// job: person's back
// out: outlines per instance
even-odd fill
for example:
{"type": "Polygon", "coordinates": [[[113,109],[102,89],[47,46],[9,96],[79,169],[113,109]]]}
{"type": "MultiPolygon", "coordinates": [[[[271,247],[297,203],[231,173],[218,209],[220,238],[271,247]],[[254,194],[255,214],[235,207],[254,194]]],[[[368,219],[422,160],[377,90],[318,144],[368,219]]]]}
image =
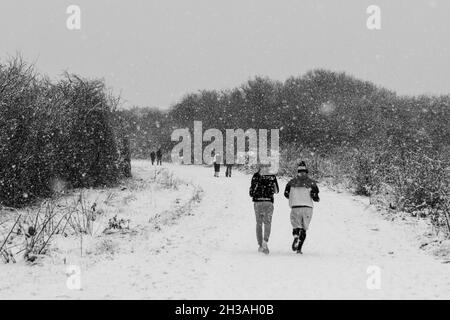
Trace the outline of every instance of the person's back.
{"type": "Polygon", "coordinates": [[[261,174],[258,172],[253,175],[251,185],[250,191],[250,195],[254,202],[265,201],[269,201],[274,202],[274,193],[278,193],[278,189],[279,189],[277,180],[275,175],[269,174],[261,174]]]}
{"type": "Polygon", "coordinates": [[[287,188],[289,203],[289,207],[313,207],[313,200],[311,196],[311,191],[315,190],[317,187],[316,181],[315,181],[305,174],[302,174],[295,177],[288,182],[287,188]]]}
{"type": "Polygon", "coordinates": [[[150,154],[151,162],[153,166],[155,159],[155,157],[156,155],[154,151],[153,150],[150,154]]]}
{"type": "Polygon", "coordinates": [[[306,237],[306,231],[308,230],[311,220],[313,212],[313,201],[318,202],[319,200],[319,190],[316,182],[308,176],[308,171],[304,162],[302,160],[297,169],[298,175],[289,181],[286,186],[284,196],[289,199],[289,205],[291,209],[290,219],[292,224],[294,240],[292,246],[292,250],[302,254],[302,247],[306,237]]]}
{"type": "Polygon", "coordinates": [[[254,208],[256,219],[256,230],[257,240],[259,247],[258,251],[269,254],[268,243],[271,231],[271,225],[274,208],[273,204],[274,200],[274,194],[279,192],[279,186],[275,175],[268,173],[267,167],[261,166],[259,171],[254,174],[252,178],[249,194],[254,204],[254,208]],[[264,227],[264,233],[263,230],[263,225],[264,227]]]}
{"type": "Polygon", "coordinates": [[[158,149],[156,153],[157,161],[157,165],[161,165],[162,163],[162,153],[161,149],[158,149]]]}

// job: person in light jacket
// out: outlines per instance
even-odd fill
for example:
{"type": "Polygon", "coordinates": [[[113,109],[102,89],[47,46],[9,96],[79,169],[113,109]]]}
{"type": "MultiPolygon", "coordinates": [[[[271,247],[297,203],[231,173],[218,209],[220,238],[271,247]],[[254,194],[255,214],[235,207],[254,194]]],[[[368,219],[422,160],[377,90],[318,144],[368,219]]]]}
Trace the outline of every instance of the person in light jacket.
{"type": "Polygon", "coordinates": [[[289,205],[291,208],[290,218],[293,231],[294,240],[292,244],[292,250],[301,254],[303,245],[306,238],[306,232],[308,229],[312,218],[313,210],[313,202],[319,202],[319,189],[315,180],[311,179],[308,175],[308,170],[304,161],[302,161],[298,166],[297,170],[298,172],[297,176],[287,183],[284,194],[287,199],[289,199],[289,205]]]}

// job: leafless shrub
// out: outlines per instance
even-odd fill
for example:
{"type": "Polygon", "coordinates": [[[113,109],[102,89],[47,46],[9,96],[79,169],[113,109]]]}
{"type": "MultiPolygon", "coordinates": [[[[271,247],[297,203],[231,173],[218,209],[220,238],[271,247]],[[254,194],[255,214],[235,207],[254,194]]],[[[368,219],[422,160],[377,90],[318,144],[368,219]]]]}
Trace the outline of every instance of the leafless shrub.
{"type": "Polygon", "coordinates": [[[90,203],[86,199],[82,190],[79,195],[73,199],[64,203],[62,199],[51,199],[43,201],[37,209],[31,210],[26,214],[17,214],[13,224],[7,230],[0,248],[2,254],[5,262],[15,262],[14,257],[21,253],[25,261],[32,262],[39,256],[47,253],[49,247],[55,235],[66,236],[75,236],[80,238],[80,247],[82,247],[82,241],[83,235],[94,235],[94,225],[105,213],[97,209],[97,202],[90,203]]]}
{"type": "Polygon", "coordinates": [[[127,231],[130,227],[129,226],[130,220],[128,219],[118,218],[116,214],[115,216],[109,219],[108,224],[108,225],[103,232],[104,233],[113,233],[114,231],[118,231],[127,229],[127,231]]]}

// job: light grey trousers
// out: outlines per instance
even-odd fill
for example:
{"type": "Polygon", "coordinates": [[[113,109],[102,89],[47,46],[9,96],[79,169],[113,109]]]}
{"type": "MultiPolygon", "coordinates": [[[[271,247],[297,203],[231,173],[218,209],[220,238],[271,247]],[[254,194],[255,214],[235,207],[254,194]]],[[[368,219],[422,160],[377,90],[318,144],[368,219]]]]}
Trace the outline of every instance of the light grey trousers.
{"type": "Polygon", "coordinates": [[[270,236],[271,228],[272,217],[274,209],[273,203],[268,201],[262,202],[254,202],[254,207],[256,219],[256,233],[258,245],[261,246],[263,241],[268,242],[270,236]],[[264,227],[264,232],[263,230],[264,227]]]}
{"type": "Polygon", "coordinates": [[[300,228],[306,230],[308,230],[312,218],[313,212],[313,208],[309,207],[295,207],[291,209],[291,211],[290,218],[292,227],[293,229],[300,228]]]}

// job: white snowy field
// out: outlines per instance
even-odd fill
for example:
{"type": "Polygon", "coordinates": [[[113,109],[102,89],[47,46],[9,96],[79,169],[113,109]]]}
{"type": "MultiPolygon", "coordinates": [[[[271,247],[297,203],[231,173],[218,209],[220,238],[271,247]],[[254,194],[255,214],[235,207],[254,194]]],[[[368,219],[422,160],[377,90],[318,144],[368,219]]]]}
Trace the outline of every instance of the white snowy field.
{"type": "MultiPolygon", "coordinates": [[[[175,190],[154,190],[150,187],[132,194],[118,192],[115,211],[130,218],[133,232],[119,235],[100,235],[90,241],[95,244],[92,254],[80,256],[69,250],[66,256],[60,250],[33,267],[20,262],[13,264],[0,264],[0,299],[265,299],[450,299],[450,266],[419,249],[420,231],[416,224],[388,221],[362,199],[345,193],[339,193],[323,188],[320,195],[321,201],[315,208],[303,255],[294,254],[290,248],[292,240],[288,203],[282,194],[286,181],[279,181],[281,192],[276,196],[271,239],[269,245],[271,253],[267,256],[257,252],[253,206],[248,193],[251,176],[235,171],[232,178],[214,178],[212,169],[199,166],[178,166],[164,164],[177,176],[192,183],[175,190]],[[193,189],[193,184],[203,189],[201,202],[193,205],[190,210],[165,220],[163,215],[170,211],[174,204],[188,201],[193,189]],[[80,265],[82,290],[72,290],[67,287],[67,265],[80,265]],[[374,288],[373,275],[373,270],[380,270],[379,289],[374,288]],[[105,250],[98,250],[99,243],[105,246],[105,250]]],[[[155,169],[146,161],[133,161],[133,175],[144,180],[152,178],[155,169]]],[[[85,245],[89,249],[89,238],[85,245]]]]}

